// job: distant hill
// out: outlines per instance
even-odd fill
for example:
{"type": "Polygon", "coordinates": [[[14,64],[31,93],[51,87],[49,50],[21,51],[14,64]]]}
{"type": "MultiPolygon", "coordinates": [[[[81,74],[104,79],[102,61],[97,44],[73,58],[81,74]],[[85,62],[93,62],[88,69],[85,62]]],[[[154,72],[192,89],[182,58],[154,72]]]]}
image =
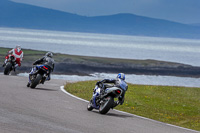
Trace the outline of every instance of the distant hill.
{"type": "Polygon", "coordinates": [[[0,0],[0,27],[15,27],[20,28],[41,29],[48,30],[71,31],[81,32],[98,33],[115,34],[130,35],[140,35],[145,36],[166,37],[189,38],[196,38],[200,39],[200,27],[198,26],[189,25],[168,21],[159,19],[155,19],[136,15],[132,14],[119,14],[107,16],[87,17],[55,10],[39,7],[25,4],[17,3],[6,0],[0,0]]]}
{"type": "Polygon", "coordinates": [[[194,23],[189,25],[195,26],[199,26],[200,28],[200,23],[194,23]]]}

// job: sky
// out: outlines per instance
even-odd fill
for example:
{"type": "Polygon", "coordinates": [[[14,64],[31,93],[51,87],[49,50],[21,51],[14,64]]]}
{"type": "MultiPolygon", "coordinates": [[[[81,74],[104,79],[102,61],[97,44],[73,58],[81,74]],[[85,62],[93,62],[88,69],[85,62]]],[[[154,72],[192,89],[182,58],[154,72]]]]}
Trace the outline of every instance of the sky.
{"type": "Polygon", "coordinates": [[[11,0],[11,1],[29,4],[52,9],[63,11],[80,15],[85,16],[94,16],[111,15],[121,13],[129,13],[137,15],[149,17],[154,18],[162,19],[188,24],[196,23],[200,23],[200,0],[11,0]]]}

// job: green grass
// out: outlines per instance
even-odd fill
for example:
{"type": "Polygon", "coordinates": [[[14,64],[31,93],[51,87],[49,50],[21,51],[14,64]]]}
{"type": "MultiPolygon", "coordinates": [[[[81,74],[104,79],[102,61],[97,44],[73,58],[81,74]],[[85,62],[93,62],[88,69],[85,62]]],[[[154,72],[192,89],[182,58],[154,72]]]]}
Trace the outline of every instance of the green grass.
{"type": "MultiPolygon", "coordinates": [[[[179,87],[169,86],[157,86],[137,85],[129,84],[129,87],[125,97],[125,103],[121,106],[117,106],[116,109],[127,112],[145,117],[164,122],[172,124],[179,126],[196,130],[200,131],[200,88],[179,87]]],[[[68,92],[73,94],[84,99],[89,100],[92,95],[92,91],[96,82],[97,81],[83,81],[85,82],[69,83],[65,84],[65,88],[68,92]]]]}

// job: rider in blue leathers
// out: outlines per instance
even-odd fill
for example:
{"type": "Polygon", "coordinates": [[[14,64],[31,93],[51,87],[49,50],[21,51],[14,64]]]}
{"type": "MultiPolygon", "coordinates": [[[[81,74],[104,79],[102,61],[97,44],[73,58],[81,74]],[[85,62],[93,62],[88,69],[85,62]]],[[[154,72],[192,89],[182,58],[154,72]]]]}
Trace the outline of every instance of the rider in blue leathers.
{"type": "Polygon", "coordinates": [[[54,67],[54,62],[55,64],[53,57],[53,53],[51,52],[47,52],[44,57],[41,58],[37,60],[33,63],[33,65],[42,64],[44,64],[48,66],[50,70],[50,71],[46,80],[50,80],[50,75],[52,71],[53,73],[54,67]]]}
{"type": "MultiPolygon", "coordinates": [[[[123,90],[122,94],[118,99],[118,101],[115,101],[113,108],[119,104],[122,105],[124,101],[125,92],[127,91],[128,87],[127,83],[125,81],[125,74],[124,73],[120,73],[118,74],[116,79],[105,79],[101,81],[99,81],[95,84],[98,85],[101,83],[114,83],[114,86],[121,88],[123,90]]],[[[102,88],[104,90],[107,88],[102,88]]]]}
{"type": "MultiPolygon", "coordinates": [[[[47,52],[44,57],[41,58],[37,60],[33,63],[33,65],[42,64],[47,65],[50,71],[49,72],[47,76],[47,79],[45,79],[49,81],[51,79],[50,76],[51,72],[53,72],[54,68],[54,62],[55,64],[53,57],[53,53],[51,52],[47,52]]],[[[35,74],[34,71],[33,67],[29,75],[31,75],[35,74]]],[[[30,79],[27,85],[28,88],[30,85],[30,79]]]]}

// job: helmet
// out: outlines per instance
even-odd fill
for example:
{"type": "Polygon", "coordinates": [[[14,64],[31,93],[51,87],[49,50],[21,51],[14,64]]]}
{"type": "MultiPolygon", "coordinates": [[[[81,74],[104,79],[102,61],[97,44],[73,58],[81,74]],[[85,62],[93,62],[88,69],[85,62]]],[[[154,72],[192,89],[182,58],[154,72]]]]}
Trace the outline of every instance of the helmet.
{"type": "Polygon", "coordinates": [[[20,52],[21,51],[21,47],[22,46],[18,45],[16,47],[17,52],[20,52]]]}
{"type": "Polygon", "coordinates": [[[117,76],[117,78],[119,78],[123,80],[125,80],[125,74],[123,73],[119,73],[117,76]]]}
{"type": "Polygon", "coordinates": [[[44,55],[51,58],[53,57],[53,53],[52,52],[48,52],[44,55]]]}

